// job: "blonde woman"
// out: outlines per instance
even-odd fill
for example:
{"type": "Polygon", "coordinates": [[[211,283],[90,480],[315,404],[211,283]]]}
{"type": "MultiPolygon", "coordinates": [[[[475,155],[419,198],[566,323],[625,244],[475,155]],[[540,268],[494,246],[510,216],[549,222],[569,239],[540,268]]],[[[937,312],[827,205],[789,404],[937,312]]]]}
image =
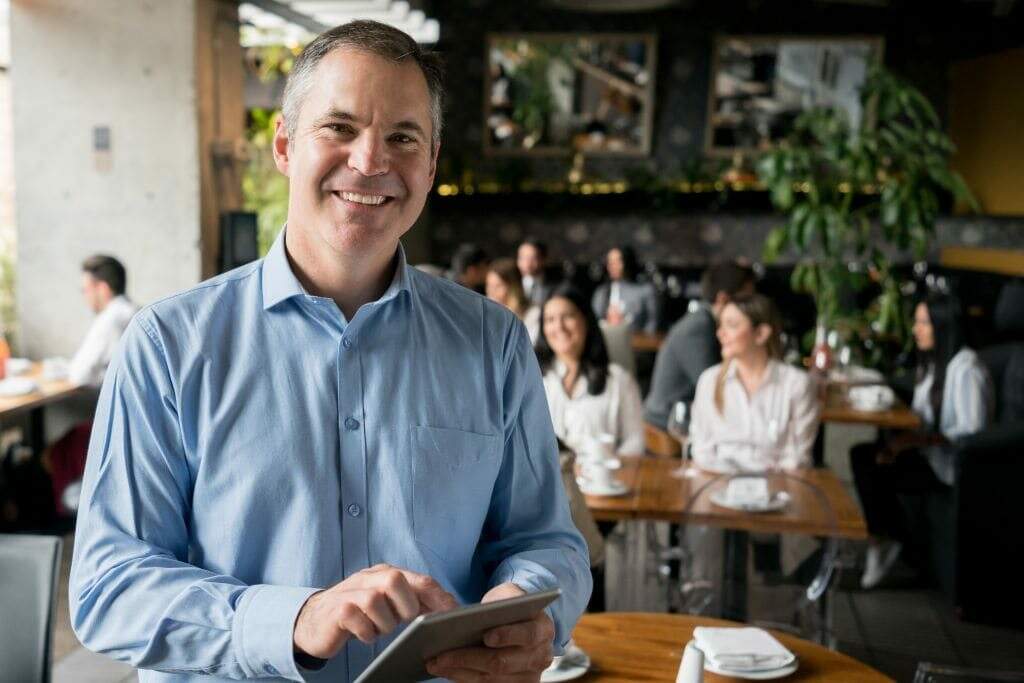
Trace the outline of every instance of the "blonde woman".
{"type": "Polygon", "coordinates": [[[536,343],[540,325],[540,310],[538,306],[531,304],[524,291],[519,270],[514,260],[506,258],[494,260],[489,266],[485,281],[485,290],[488,298],[509,308],[523,321],[527,329],[531,343],[536,343]]]}
{"type": "Polygon", "coordinates": [[[811,452],[818,428],[820,407],[814,383],[805,371],[781,363],[780,317],[772,301],[759,293],[734,298],[722,309],[717,334],[722,350],[722,362],[704,371],[699,378],[692,410],[690,436],[695,464],[704,469],[721,472],[800,468],[811,465],[811,452]]]}

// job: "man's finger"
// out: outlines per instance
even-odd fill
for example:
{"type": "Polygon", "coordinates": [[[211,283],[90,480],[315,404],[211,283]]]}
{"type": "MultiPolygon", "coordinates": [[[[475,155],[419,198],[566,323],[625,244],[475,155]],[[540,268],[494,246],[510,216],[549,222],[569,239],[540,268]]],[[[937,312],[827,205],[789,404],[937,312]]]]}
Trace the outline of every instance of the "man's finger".
{"type": "Polygon", "coordinates": [[[429,612],[447,611],[458,606],[458,601],[449,593],[442,588],[432,577],[407,570],[400,570],[416,594],[421,605],[429,612]]]}
{"type": "Polygon", "coordinates": [[[358,606],[350,602],[341,605],[336,623],[338,629],[348,633],[365,643],[372,643],[377,636],[376,628],[373,623],[362,611],[358,606]]]}
{"type": "Polygon", "coordinates": [[[364,613],[374,625],[378,636],[389,633],[396,628],[400,620],[392,608],[393,596],[374,590],[368,590],[361,596],[358,604],[364,613]]]}
{"type": "Polygon", "coordinates": [[[484,644],[493,648],[514,646],[529,647],[552,641],[554,637],[553,624],[546,614],[542,614],[544,618],[535,618],[531,621],[521,622],[506,625],[489,630],[484,636],[484,644]]]}
{"type": "Polygon", "coordinates": [[[421,613],[420,602],[417,592],[408,579],[404,571],[391,567],[386,566],[380,569],[374,567],[368,585],[386,594],[396,615],[401,622],[407,622],[413,620],[421,613]]]}

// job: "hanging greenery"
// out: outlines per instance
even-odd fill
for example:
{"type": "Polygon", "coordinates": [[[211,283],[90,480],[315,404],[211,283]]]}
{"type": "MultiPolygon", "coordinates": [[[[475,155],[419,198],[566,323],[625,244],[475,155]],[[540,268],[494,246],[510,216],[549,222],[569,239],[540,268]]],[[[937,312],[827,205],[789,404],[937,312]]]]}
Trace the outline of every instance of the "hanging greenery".
{"type": "Polygon", "coordinates": [[[860,97],[867,113],[859,129],[853,131],[842,109],[816,108],[799,115],[790,136],[760,159],[757,168],[760,179],[768,187],[773,205],[788,216],[786,224],[771,232],[765,244],[765,260],[772,261],[787,252],[799,258],[790,282],[794,290],[813,296],[820,321],[863,346],[868,364],[882,367],[891,351],[909,345],[909,304],[901,295],[899,278],[894,274],[892,256],[910,253],[916,261],[925,258],[935,233],[935,225],[942,203],[949,195],[975,209],[977,204],[960,176],[949,168],[954,145],[942,131],[936,111],[919,91],[879,65],[872,66],[860,97]],[[866,311],[857,309],[855,295],[872,284],[881,292],[866,311]]]}

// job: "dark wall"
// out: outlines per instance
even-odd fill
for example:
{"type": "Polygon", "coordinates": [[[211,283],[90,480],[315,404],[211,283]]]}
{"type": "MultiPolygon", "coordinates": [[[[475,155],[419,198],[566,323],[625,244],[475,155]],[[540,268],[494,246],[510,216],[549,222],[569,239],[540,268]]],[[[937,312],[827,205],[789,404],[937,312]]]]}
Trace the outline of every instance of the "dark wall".
{"type": "MultiPolygon", "coordinates": [[[[457,179],[469,167],[476,178],[500,176],[502,165],[525,163],[482,155],[486,35],[490,33],[527,32],[654,32],[658,37],[655,118],[651,156],[647,160],[587,158],[586,174],[604,179],[620,179],[639,166],[662,177],[679,176],[682,170],[703,156],[710,60],[716,34],[857,35],[882,36],[885,64],[921,89],[945,118],[949,67],[953,60],[1024,41],[1019,6],[1011,18],[993,18],[991,2],[918,3],[892,0],[891,7],[874,7],[835,2],[791,0],[683,0],[677,9],[631,14],[596,14],[554,10],[539,0],[437,0],[422,3],[427,13],[441,22],[441,39],[435,48],[444,54],[448,67],[446,126],[439,169],[439,180],[457,179]]],[[[444,262],[456,241],[470,239],[499,248],[525,233],[538,233],[566,254],[600,252],[613,242],[632,241],[650,257],[665,256],[675,260],[704,262],[708,235],[729,251],[760,253],[761,236],[775,221],[766,210],[737,212],[730,204],[711,212],[651,212],[643,203],[603,206],[597,210],[580,210],[578,206],[523,206],[523,199],[512,194],[475,213],[470,206],[446,203],[435,197],[419,229],[429,233],[432,260],[444,262]]],[[[570,168],[568,157],[525,161],[529,175],[536,178],[564,178],[570,168]]]]}

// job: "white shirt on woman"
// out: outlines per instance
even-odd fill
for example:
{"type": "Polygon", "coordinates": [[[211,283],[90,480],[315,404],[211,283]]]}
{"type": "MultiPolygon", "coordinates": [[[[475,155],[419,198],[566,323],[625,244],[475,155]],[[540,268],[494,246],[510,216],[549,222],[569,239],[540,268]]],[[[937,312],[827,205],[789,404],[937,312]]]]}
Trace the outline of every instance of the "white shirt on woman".
{"type": "Polygon", "coordinates": [[[570,395],[564,390],[563,379],[567,370],[563,364],[556,360],[543,379],[555,434],[571,449],[578,454],[591,446],[591,442],[602,434],[613,435],[617,454],[638,455],[644,453],[644,440],[640,391],[636,381],[629,373],[616,364],[609,364],[607,380],[604,391],[598,395],[590,395],[588,379],[581,373],[574,386],[570,395]]]}
{"type": "Polygon", "coordinates": [[[723,392],[723,412],[719,412],[714,402],[715,389],[722,363],[707,369],[699,377],[692,406],[689,433],[694,462],[701,468],[716,472],[761,471],[776,467],[791,469],[809,466],[812,461],[812,450],[819,424],[820,404],[814,382],[806,372],[770,359],[760,386],[749,396],[738,374],[736,364],[731,362],[726,370],[723,392]]]}
{"type": "MultiPolygon", "coordinates": [[[[941,408],[941,418],[938,425],[939,430],[946,439],[952,441],[979,431],[988,425],[994,414],[994,390],[987,370],[973,350],[963,347],[949,362],[946,369],[941,408]]],[[[935,418],[930,396],[935,373],[931,369],[915,387],[912,403],[912,408],[929,428],[935,428],[935,418]]],[[[953,447],[946,445],[928,447],[924,451],[937,478],[947,485],[953,485],[954,473],[953,447]]]]}

